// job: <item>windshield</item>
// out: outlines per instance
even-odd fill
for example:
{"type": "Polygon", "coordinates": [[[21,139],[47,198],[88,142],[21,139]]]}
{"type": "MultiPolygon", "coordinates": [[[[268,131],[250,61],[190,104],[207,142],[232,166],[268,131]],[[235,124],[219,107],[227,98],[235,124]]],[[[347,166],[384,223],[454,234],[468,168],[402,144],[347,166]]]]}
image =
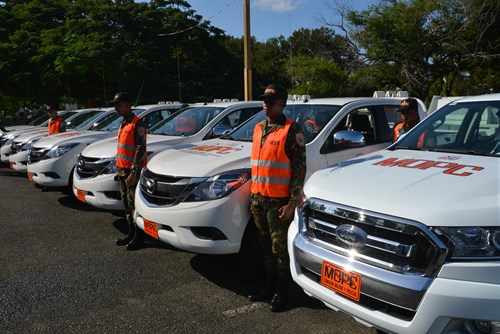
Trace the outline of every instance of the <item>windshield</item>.
{"type": "Polygon", "coordinates": [[[68,120],[67,124],[67,128],[74,128],[80,130],[93,121],[94,117],[97,117],[103,111],[97,110],[92,110],[94,111],[80,113],[69,120],[68,120]]]}
{"type": "MultiPolygon", "coordinates": [[[[306,143],[310,142],[321,132],[324,127],[339,110],[341,106],[327,105],[313,105],[287,105],[285,108],[284,113],[289,119],[297,122],[301,128],[305,135],[306,143]]],[[[253,118],[236,129],[225,137],[224,138],[243,141],[252,141],[255,125],[267,118],[264,112],[261,112],[253,118]]]]}
{"type": "Polygon", "coordinates": [[[172,117],[170,117],[151,128],[151,133],[156,134],[172,136],[187,136],[192,135],[198,132],[217,115],[226,108],[222,107],[209,107],[205,106],[203,107],[189,107],[184,109],[177,113],[172,117]]]}
{"type": "MultiPolygon", "coordinates": [[[[97,131],[108,131],[110,132],[117,131],[121,122],[123,118],[117,114],[115,113],[111,114],[103,120],[97,124],[94,124],[90,129],[90,130],[97,131]]],[[[144,109],[132,109],[132,113],[135,115],[138,115],[144,111],[144,109]]]]}
{"type": "Polygon", "coordinates": [[[474,102],[452,103],[442,108],[428,117],[417,127],[399,140],[392,149],[405,148],[443,152],[498,156],[500,153],[500,101],[488,101],[486,102],[474,102]]]}
{"type": "Polygon", "coordinates": [[[48,113],[44,113],[44,114],[38,117],[29,123],[29,125],[36,126],[40,126],[44,124],[48,119],[49,117],[48,113]]]}

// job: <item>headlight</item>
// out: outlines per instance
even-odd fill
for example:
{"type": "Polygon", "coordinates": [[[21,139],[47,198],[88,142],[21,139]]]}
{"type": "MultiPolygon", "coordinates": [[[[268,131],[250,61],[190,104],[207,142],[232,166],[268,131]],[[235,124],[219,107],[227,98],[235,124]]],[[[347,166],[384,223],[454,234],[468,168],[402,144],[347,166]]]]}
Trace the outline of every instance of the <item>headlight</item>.
{"type": "Polygon", "coordinates": [[[101,174],[116,174],[117,172],[116,162],[116,158],[113,158],[109,159],[109,162],[104,168],[101,172],[101,174]]]}
{"type": "Polygon", "coordinates": [[[78,143],[72,143],[74,144],[63,145],[54,147],[47,152],[43,157],[42,159],[49,159],[59,157],[78,145],[78,143]]]}
{"type": "Polygon", "coordinates": [[[191,193],[185,200],[186,202],[205,201],[223,198],[239,188],[251,178],[251,173],[250,169],[240,169],[238,170],[228,171],[212,177],[197,185],[191,193]]]}
{"type": "Polygon", "coordinates": [[[452,254],[453,258],[460,259],[468,259],[482,257],[486,259],[500,258],[500,228],[496,227],[440,227],[435,231],[439,234],[444,235],[452,242],[454,248],[452,254]]]}

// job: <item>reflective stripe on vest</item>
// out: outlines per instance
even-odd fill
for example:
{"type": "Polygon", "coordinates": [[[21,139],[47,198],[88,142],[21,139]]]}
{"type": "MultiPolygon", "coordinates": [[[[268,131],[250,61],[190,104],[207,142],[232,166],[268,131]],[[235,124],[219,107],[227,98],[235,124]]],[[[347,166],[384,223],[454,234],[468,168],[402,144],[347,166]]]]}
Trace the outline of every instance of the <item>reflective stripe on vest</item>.
{"type": "Polygon", "coordinates": [[[59,117],[55,120],[49,119],[48,124],[48,129],[49,135],[60,133],[60,124],[63,120],[63,118],[61,117],[59,117]]]}
{"type": "Polygon", "coordinates": [[[289,197],[290,186],[290,182],[292,174],[291,162],[286,154],[285,147],[286,139],[292,123],[292,120],[287,119],[284,128],[281,127],[268,134],[264,143],[261,147],[263,133],[261,128],[262,122],[256,125],[254,133],[251,159],[252,177],[251,193],[255,194],[260,194],[264,196],[276,198],[284,198],[289,197]]]}
{"type": "MultiPolygon", "coordinates": [[[[124,124],[120,125],[118,133],[117,155],[116,164],[117,168],[123,168],[128,169],[132,168],[133,162],[134,161],[136,145],[135,140],[135,129],[136,123],[141,119],[135,115],[131,122],[124,124]]],[[[146,166],[146,159],[145,159],[142,167],[146,166]]]]}

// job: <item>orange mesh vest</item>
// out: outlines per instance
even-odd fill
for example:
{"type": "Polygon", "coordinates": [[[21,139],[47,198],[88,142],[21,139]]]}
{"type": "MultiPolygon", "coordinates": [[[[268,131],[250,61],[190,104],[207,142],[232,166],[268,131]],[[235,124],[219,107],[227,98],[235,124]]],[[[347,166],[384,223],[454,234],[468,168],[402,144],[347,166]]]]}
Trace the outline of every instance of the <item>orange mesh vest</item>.
{"type": "Polygon", "coordinates": [[[60,133],[60,124],[63,120],[63,118],[61,117],[59,117],[55,120],[49,119],[48,124],[48,129],[49,135],[60,133]]]}
{"type": "Polygon", "coordinates": [[[256,125],[254,132],[251,159],[252,182],[251,191],[254,194],[260,194],[264,196],[276,198],[284,198],[289,197],[290,184],[292,172],[290,160],[286,154],[285,149],[285,143],[292,121],[287,118],[284,128],[279,128],[268,134],[264,143],[261,147],[262,134],[261,126],[262,122],[256,125]]]}
{"type": "MultiPolygon", "coordinates": [[[[135,139],[135,127],[137,122],[141,119],[135,115],[131,122],[124,124],[120,125],[118,133],[117,156],[116,164],[118,168],[131,169],[133,164],[135,153],[136,146],[135,139]]],[[[146,159],[145,159],[142,167],[146,166],[146,159]]]]}
{"type": "MultiPolygon", "coordinates": [[[[401,133],[401,129],[403,128],[404,124],[405,123],[399,123],[394,130],[394,142],[396,141],[401,133]]],[[[423,133],[422,133],[419,138],[417,144],[417,148],[424,148],[425,138],[427,131],[423,133]]]]}

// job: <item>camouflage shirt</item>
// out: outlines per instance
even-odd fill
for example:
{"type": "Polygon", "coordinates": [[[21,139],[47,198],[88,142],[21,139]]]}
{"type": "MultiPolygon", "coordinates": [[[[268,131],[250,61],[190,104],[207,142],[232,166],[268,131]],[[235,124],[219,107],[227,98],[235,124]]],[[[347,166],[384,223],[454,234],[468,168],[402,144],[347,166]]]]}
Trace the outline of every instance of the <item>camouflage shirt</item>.
{"type": "MultiPolygon", "coordinates": [[[[134,131],[135,142],[136,144],[134,160],[132,166],[131,171],[139,172],[142,168],[145,158],[146,147],[147,135],[147,125],[141,118],[136,124],[134,131]]],[[[120,125],[120,127],[132,121],[134,114],[130,112],[130,116],[123,119],[120,125]]],[[[118,168],[118,176],[126,176],[130,172],[128,169],[124,169],[118,168]]]]}
{"type": "MultiPolygon", "coordinates": [[[[285,152],[291,162],[292,174],[290,182],[290,198],[288,204],[295,206],[297,205],[299,195],[303,186],[306,172],[306,156],[305,141],[303,133],[300,127],[296,122],[292,122],[285,143],[285,152]]],[[[266,120],[261,123],[262,137],[261,145],[263,145],[269,133],[278,128],[284,128],[286,121],[286,117],[283,113],[275,126],[268,126],[268,120],[266,120]]]]}

